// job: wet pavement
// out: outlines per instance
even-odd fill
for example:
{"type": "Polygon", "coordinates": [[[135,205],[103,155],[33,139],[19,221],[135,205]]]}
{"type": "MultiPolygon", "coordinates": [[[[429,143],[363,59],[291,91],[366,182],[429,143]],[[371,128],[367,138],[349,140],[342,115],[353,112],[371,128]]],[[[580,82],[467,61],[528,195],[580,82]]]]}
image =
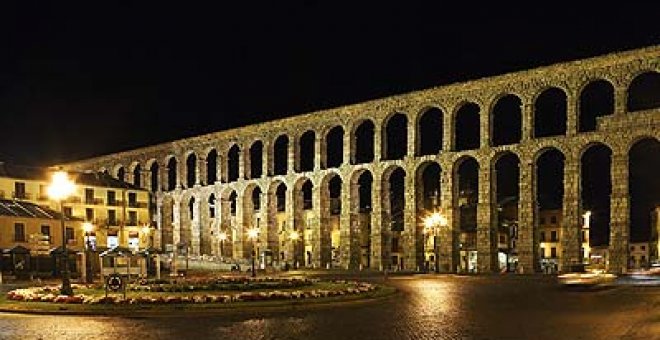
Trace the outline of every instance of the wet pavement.
{"type": "Polygon", "coordinates": [[[420,276],[389,277],[388,283],[397,287],[401,294],[380,301],[317,307],[255,312],[224,313],[203,316],[182,314],[174,317],[124,318],[107,317],[47,316],[0,314],[0,339],[261,339],[559,339],[563,338],[580,339],[660,339],[660,288],[624,286],[596,291],[576,291],[559,288],[551,277],[489,276],[420,276]]]}

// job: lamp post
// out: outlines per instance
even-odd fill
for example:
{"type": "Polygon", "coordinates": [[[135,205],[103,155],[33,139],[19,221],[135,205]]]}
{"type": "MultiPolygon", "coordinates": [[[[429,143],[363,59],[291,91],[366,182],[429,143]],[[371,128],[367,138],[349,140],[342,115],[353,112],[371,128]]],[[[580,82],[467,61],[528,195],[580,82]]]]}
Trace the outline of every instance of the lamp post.
{"type": "Polygon", "coordinates": [[[251,242],[251,274],[252,277],[256,277],[255,259],[257,250],[255,247],[255,240],[258,240],[259,233],[259,229],[257,228],[251,228],[247,231],[248,237],[248,238],[251,242]]]}
{"type": "MultiPolygon", "coordinates": [[[[432,236],[433,238],[434,257],[435,263],[435,272],[439,274],[439,253],[438,248],[437,239],[439,232],[439,227],[445,227],[448,225],[448,221],[446,217],[439,213],[435,212],[424,220],[424,232],[432,236]]],[[[423,246],[426,247],[426,241],[423,246]]],[[[424,248],[424,254],[426,251],[424,248]]]]}
{"type": "Polygon", "coordinates": [[[93,276],[91,263],[90,258],[90,251],[92,247],[91,240],[91,233],[95,227],[90,222],[86,222],[82,224],[85,235],[85,265],[86,279],[85,277],[87,283],[93,283],[93,276]]]}
{"type": "Polygon", "coordinates": [[[60,222],[61,224],[63,263],[61,271],[62,277],[62,281],[61,294],[69,296],[73,295],[73,291],[70,280],[70,275],[68,267],[68,257],[66,231],[64,217],[63,201],[73,193],[75,189],[75,184],[68,177],[67,173],[63,171],[58,171],[53,174],[51,183],[48,188],[48,196],[53,200],[59,202],[60,212],[60,222]]]}
{"type": "Polygon", "coordinates": [[[220,241],[220,254],[221,260],[224,256],[224,243],[227,239],[227,233],[223,231],[221,231],[218,236],[218,237],[220,241]]]}

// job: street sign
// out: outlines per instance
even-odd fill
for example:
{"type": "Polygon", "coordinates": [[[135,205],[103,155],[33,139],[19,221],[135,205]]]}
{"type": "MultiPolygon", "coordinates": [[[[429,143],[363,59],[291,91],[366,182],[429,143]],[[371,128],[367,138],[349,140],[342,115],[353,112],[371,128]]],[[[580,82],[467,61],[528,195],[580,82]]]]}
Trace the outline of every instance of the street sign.
{"type": "Polygon", "coordinates": [[[108,277],[106,281],[106,285],[109,290],[116,292],[120,290],[123,286],[123,281],[120,275],[116,274],[113,274],[108,277]]]}

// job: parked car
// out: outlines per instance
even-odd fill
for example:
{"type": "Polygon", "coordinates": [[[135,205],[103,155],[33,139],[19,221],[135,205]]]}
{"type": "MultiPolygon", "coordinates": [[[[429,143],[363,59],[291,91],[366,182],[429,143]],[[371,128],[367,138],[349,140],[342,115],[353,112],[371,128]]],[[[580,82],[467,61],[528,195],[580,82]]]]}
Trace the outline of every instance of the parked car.
{"type": "Polygon", "coordinates": [[[582,263],[578,265],[572,265],[567,272],[558,276],[558,281],[561,285],[569,287],[600,287],[612,284],[616,279],[616,275],[608,273],[601,269],[591,269],[582,263]]]}

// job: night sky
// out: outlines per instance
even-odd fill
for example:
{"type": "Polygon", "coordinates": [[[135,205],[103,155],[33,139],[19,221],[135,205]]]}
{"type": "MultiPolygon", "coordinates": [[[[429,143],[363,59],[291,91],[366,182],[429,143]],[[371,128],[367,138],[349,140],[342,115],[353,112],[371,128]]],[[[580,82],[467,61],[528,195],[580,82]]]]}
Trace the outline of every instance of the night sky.
{"type": "Polygon", "coordinates": [[[2,9],[3,49],[0,55],[0,159],[26,164],[47,164],[98,155],[204,133],[454,82],[660,43],[660,29],[656,10],[642,5],[590,12],[574,8],[542,8],[532,11],[482,7],[333,7],[313,1],[292,4],[202,7],[189,5],[185,7],[139,4],[73,6],[44,4],[2,9]]]}
{"type": "Polygon", "coordinates": [[[535,11],[479,6],[454,7],[334,7],[314,1],[261,5],[220,5],[203,7],[180,2],[181,6],[138,4],[107,5],[94,2],[86,7],[62,4],[24,4],[22,8],[3,8],[0,15],[3,49],[0,58],[0,160],[23,164],[45,165],[99,155],[205,133],[435,86],[651,45],[660,44],[658,10],[645,4],[607,9],[555,8],[539,4],[535,11]]]}

